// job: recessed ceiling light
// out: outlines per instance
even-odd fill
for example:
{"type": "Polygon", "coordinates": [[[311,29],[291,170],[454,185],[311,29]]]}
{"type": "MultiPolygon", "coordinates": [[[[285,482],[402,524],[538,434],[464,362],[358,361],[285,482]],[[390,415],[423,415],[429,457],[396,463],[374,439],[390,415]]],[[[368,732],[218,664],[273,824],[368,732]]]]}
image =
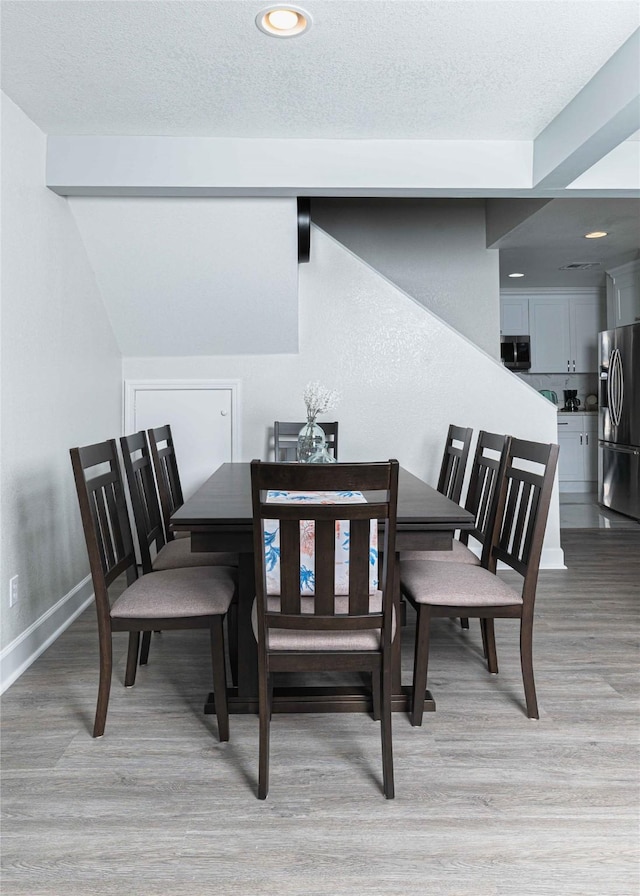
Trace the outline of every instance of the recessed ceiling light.
{"type": "Polygon", "coordinates": [[[604,231],[594,231],[588,233],[583,236],[588,239],[597,239],[605,237],[609,234],[604,231]]]}
{"type": "Polygon", "coordinates": [[[256,18],[256,23],[259,29],[272,36],[283,37],[290,37],[297,36],[305,32],[311,26],[311,16],[298,7],[288,6],[286,7],[270,7],[260,12],[256,18]]]}
{"type": "Polygon", "coordinates": [[[515,272],[513,273],[508,274],[508,277],[513,278],[521,278],[525,276],[525,273],[515,272]]]}

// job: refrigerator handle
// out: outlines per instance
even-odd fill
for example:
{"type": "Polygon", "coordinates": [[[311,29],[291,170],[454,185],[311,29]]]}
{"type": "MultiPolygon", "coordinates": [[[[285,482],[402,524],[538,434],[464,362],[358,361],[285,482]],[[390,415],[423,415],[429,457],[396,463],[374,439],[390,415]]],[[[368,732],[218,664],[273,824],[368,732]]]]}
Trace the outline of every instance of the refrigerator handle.
{"type": "Polygon", "coordinates": [[[608,394],[611,417],[615,427],[619,426],[622,412],[623,388],[622,362],[619,349],[615,348],[611,355],[608,386],[608,394]]]}

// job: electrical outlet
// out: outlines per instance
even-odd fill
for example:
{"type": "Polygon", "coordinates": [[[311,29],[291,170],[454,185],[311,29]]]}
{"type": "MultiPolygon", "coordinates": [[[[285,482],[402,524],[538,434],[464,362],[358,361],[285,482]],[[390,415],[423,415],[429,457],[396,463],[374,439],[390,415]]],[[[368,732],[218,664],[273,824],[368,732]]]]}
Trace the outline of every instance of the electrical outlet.
{"type": "Polygon", "coordinates": [[[18,599],[18,584],[19,576],[15,575],[10,579],[9,586],[9,606],[12,607],[17,603],[18,599]]]}

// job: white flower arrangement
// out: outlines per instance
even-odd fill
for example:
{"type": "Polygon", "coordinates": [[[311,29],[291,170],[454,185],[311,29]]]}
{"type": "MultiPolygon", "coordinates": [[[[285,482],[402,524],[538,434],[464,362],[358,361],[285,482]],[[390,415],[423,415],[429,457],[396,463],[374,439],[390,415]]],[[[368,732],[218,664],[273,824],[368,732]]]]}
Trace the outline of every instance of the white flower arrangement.
{"type": "Polygon", "coordinates": [[[323,414],[334,408],[339,402],[341,397],[338,391],[324,388],[319,382],[309,382],[304,389],[303,396],[307,411],[307,419],[309,423],[315,422],[316,418],[319,414],[323,414]]]}

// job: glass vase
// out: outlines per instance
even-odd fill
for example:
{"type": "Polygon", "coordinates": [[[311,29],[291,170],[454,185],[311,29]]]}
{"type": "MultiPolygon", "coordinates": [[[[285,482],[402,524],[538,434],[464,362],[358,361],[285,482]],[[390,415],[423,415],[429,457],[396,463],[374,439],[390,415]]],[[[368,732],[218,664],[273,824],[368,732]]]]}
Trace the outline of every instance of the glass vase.
{"type": "Polygon", "coordinates": [[[334,461],[327,449],[326,442],[326,435],[323,429],[313,420],[309,420],[299,432],[297,446],[297,458],[299,462],[306,463],[333,463],[334,461]]]}

